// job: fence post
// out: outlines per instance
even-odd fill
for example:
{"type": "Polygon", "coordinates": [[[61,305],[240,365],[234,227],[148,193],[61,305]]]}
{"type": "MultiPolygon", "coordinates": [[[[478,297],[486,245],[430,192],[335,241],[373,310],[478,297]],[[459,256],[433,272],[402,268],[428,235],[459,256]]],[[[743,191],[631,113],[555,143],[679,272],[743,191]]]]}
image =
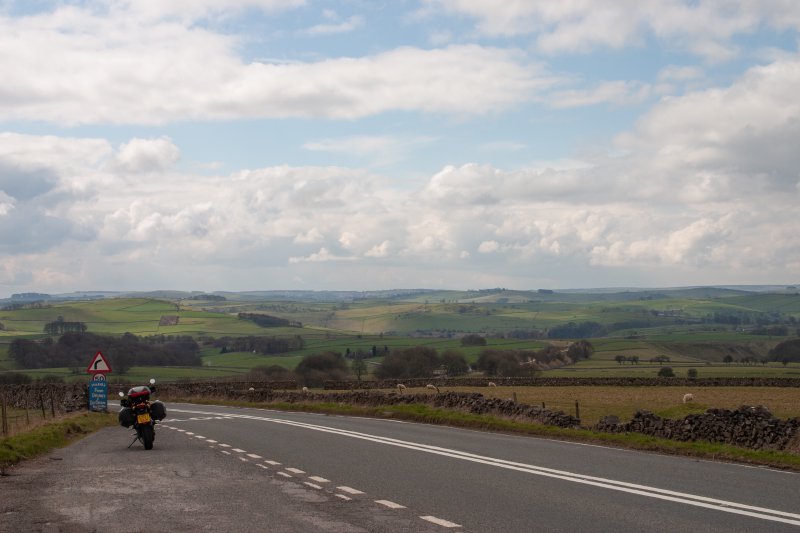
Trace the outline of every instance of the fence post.
{"type": "Polygon", "coordinates": [[[39,397],[42,414],[42,419],[45,420],[46,418],[46,410],[45,405],[44,396],[41,390],[39,392],[39,397]]]}
{"type": "Polygon", "coordinates": [[[575,408],[576,418],[580,420],[580,416],[579,403],[577,399],[575,402],[575,408]]]}
{"type": "Polygon", "coordinates": [[[7,411],[6,398],[5,393],[0,393],[0,417],[2,420],[1,424],[2,428],[2,432],[4,436],[9,436],[9,428],[7,411]]]}
{"type": "Polygon", "coordinates": [[[51,413],[53,419],[56,415],[55,410],[55,395],[52,389],[50,391],[51,409],[51,413]]]}

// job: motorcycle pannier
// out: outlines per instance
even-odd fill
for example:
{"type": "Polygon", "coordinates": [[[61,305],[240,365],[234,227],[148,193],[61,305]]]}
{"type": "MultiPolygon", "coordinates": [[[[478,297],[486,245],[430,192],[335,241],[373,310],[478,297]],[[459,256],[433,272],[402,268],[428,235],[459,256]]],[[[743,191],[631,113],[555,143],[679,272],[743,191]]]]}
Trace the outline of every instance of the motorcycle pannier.
{"type": "Polygon", "coordinates": [[[155,420],[162,421],[166,416],[166,410],[164,404],[160,401],[156,400],[156,401],[151,402],[150,407],[152,416],[155,420]]]}
{"type": "Polygon", "coordinates": [[[120,425],[127,428],[131,427],[134,423],[134,415],[132,409],[125,407],[119,411],[118,417],[120,425]]]}

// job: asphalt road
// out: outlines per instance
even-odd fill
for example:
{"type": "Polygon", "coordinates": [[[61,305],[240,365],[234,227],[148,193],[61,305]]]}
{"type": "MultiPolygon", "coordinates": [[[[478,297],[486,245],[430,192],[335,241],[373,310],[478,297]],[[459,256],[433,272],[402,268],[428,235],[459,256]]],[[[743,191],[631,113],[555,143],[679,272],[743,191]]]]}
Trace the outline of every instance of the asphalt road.
{"type": "Polygon", "coordinates": [[[185,404],[168,405],[168,417],[158,429],[155,449],[145,452],[138,443],[128,450],[129,429],[107,429],[47,458],[28,463],[0,481],[0,531],[448,531],[655,531],[674,532],[800,531],[800,475],[780,471],[547,440],[392,421],[185,404]]]}

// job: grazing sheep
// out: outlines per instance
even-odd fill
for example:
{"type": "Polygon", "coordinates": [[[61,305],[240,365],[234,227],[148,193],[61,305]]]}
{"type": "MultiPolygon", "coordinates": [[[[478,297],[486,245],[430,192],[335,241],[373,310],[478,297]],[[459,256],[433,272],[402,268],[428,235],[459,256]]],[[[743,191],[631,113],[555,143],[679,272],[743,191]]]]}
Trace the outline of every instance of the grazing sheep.
{"type": "Polygon", "coordinates": [[[405,392],[406,388],[407,387],[403,384],[397,384],[397,389],[400,394],[402,394],[405,392]]]}
{"type": "Polygon", "coordinates": [[[254,387],[251,387],[247,390],[249,390],[249,392],[254,392],[255,388],[254,390],[254,387]]]}
{"type": "Polygon", "coordinates": [[[432,384],[428,384],[427,383],[426,388],[433,390],[435,390],[437,394],[440,392],[438,387],[436,385],[432,384]]]}
{"type": "Polygon", "coordinates": [[[492,387],[496,387],[496,384],[493,382],[489,382],[487,385],[487,386],[492,387]]]}
{"type": "Polygon", "coordinates": [[[305,394],[307,394],[309,391],[308,387],[304,386],[303,388],[302,386],[302,392],[305,394]]]}
{"type": "Polygon", "coordinates": [[[694,401],[694,397],[693,394],[689,393],[688,393],[683,396],[683,403],[693,402],[694,401]]]}

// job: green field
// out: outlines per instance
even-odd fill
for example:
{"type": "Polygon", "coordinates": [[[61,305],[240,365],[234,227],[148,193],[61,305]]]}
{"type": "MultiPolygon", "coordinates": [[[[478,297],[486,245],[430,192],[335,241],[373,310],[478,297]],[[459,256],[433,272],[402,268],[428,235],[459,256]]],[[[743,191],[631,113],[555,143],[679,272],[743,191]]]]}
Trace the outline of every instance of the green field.
{"type": "MultiPolygon", "coordinates": [[[[227,294],[225,301],[181,300],[176,292],[173,299],[125,297],[82,301],[46,302],[36,308],[6,308],[0,311],[0,372],[24,372],[34,377],[54,376],[69,379],[86,379],[80,370],[63,368],[23,370],[8,358],[8,344],[15,339],[45,339],[44,325],[55,320],[86,323],[88,332],[105,335],[190,335],[202,344],[202,367],[133,367],[126,379],[156,378],[166,380],[242,375],[255,366],[279,365],[292,370],[305,355],[327,351],[371,353],[374,346],[380,355],[391,349],[423,345],[442,351],[456,349],[474,364],[483,347],[461,347],[459,338],[467,332],[486,336],[489,348],[537,350],[559,339],[508,337],[524,331],[542,336],[553,327],[594,322],[603,328],[602,336],[590,337],[596,351],[591,359],[568,367],[544,371],[549,375],[634,376],[655,374],[659,368],[648,361],[657,356],[666,356],[678,376],[695,367],[701,376],[798,376],[797,364],[723,364],[724,359],[761,361],[778,342],[800,335],[800,297],[795,292],[757,293],[738,290],[701,288],[676,290],[582,294],[572,290],[559,293],[494,290],[480,291],[421,291],[417,293],[358,299],[311,297],[292,301],[292,294],[273,299],[255,294],[227,294]],[[305,339],[304,349],[274,356],[249,353],[221,353],[205,341],[213,338],[245,336],[292,337],[298,335],[305,339]],[[299,327],[264,328],[236,316],[239,312],[262,313],[303,324],[299,327]],[[752,330],[766,324],[783,324],[789,336],[754,335],[752,330]],[[615,356],[639,357],[639,365],[616,363],[615,356]],[[161,318],[178,316],[177,324],[165,326],[161,318]],[[742,317],[743,324],[729,323],[731,317],[742,317]],[[726,317],[727,323],[713,322],[718,317],[726,317]]],[[[368,361],[379,364],[380,357],[368,361]]]]}

